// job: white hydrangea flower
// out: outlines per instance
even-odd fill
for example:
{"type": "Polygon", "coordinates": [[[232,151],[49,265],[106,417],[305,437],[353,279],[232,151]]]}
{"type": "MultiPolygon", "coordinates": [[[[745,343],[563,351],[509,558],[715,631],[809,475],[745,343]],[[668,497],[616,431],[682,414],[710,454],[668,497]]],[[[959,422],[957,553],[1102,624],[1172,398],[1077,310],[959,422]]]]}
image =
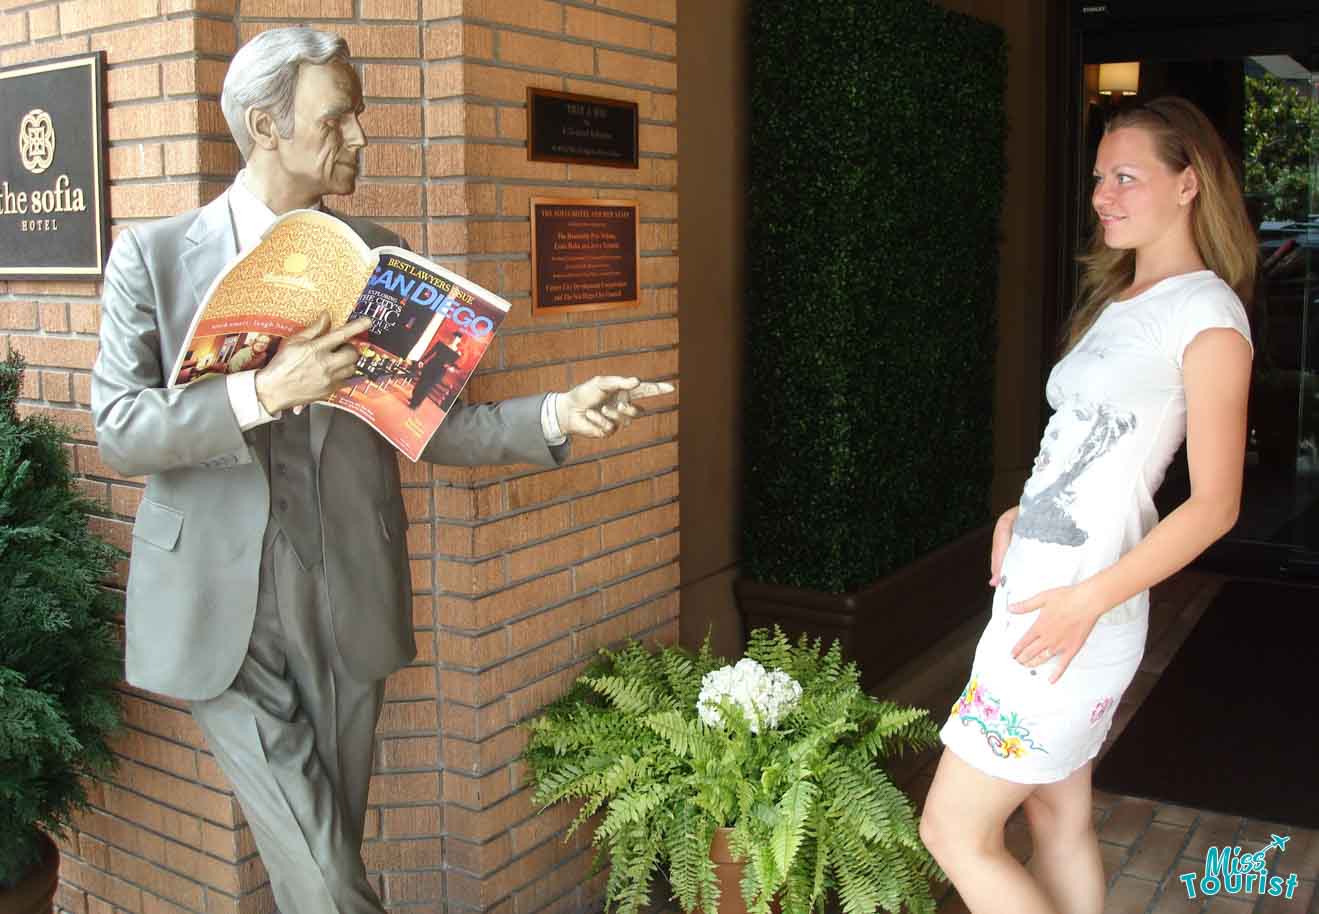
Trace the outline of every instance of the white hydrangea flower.
{"type": "Polygon", "coordinates": [[[759,733],[762,725],[772,729],[799,703],[802,692],[801,685],[781,670],[767,671],[760,663],[744,657],[734,665],[721,668],[704,675],[697,709],[702,721],[711,726],[722,727],[720,702],[727,701],[736,706],[742,713],[753,733],[759,733]]]}

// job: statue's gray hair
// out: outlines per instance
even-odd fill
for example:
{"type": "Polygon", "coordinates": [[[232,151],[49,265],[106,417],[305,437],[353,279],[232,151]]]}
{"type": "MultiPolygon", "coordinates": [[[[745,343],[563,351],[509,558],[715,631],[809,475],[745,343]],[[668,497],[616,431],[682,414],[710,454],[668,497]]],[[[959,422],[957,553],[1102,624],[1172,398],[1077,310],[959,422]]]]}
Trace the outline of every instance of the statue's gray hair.
{"type": "Polygon", "coordinates": [[[265,31],[252,38],[237,51],[226,74],[221,95],[221,106],[230,130],[246,161],[256,142],[247,129],[245,115],[248,108],[258,108],[272,114],[279,136],[290,137],[293,126],[293,106],[299,69],[304,64],[319,65],[337,61],[350,65],[349,51],[345,40],[336,34],[305,27],[291,27],[265,31]]]}

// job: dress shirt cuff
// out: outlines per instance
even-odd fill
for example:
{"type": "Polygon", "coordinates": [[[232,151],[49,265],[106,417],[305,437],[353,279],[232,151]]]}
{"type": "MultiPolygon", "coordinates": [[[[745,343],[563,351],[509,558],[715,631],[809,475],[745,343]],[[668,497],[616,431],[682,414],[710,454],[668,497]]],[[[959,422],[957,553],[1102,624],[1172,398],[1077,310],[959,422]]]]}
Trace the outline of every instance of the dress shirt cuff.
{"type": "Polygon", "coordinates": [[[272,421],[277,417],[268,413],[261,404],[256,392],[255,370],[248,370],[226,375],[225,380],[230,404],[240,429],[244,431],[272,421]]]}
{"type": "Polygon", "coordinates": [[[541,413],[541,421],[542,429],[547,445],[551,447],[556,447],[565,443],[567,439],[560,428],[557,417],[557,401],[562,394],[555,392],[548,393],[542,402],[541,413]]]}

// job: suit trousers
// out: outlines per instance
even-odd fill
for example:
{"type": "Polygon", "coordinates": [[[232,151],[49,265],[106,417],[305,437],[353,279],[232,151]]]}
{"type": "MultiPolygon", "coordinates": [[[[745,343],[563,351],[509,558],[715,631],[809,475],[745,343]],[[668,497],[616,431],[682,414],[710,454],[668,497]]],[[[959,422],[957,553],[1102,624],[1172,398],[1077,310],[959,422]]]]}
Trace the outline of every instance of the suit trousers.
{"type": "Polygon", "coordinates": [[[382,904],[367,879],[361,851],[376,726],[383,699],[384,681],[358,682],[349,674],[336,649],[322,562],[304,571],[284,533],[272,522],[265,532],[255,624],[248,651],[234,682],[216,698],[192,703],[191,710],[219,764],[234,788],[270,878],[280,914],[383,914],[382,904]]]}

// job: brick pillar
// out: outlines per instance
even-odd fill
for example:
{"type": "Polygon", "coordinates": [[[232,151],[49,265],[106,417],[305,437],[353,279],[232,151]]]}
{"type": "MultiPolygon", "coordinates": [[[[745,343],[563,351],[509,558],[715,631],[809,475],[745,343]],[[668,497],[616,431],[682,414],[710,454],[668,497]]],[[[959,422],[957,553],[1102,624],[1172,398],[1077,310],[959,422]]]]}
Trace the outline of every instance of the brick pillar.
{"type": "MultiPolygon", "coordinates": [[[[423,2],[428,193],[427,253],[507,297],[515,305],[469,394],[477,401],[568,386],[597,373],[671,377],[677,373],[676,12],[673,0],[605,0],[595,5],[539,0],[427,0],[423,2]],[[637,199],[642,222],[642,304],[637,308],[532,318],[530,305],[529,200],[532,195],[637,199]],[[525,150],[527,85],[636,101],[641,114],[639,170],[529,162],[525,150]]],[[[599,647],[632,635],[669,642],[677,638],[677,413],[672,402],[659,402],[651,415],[604,443],[577,443],[569,466],[547,472],[516,466],[462,471],[436,467],[420,493],[431,496],[434,524],[420,524],[418,546],[435,536],[436,621],[444,820],[445,899],[450,911],[588,911],[602,892],[602,880],[587,881],[590,854],[583,841],[562,842],[567,811],[534,815],[517,756],[526,741],[515,725],[565,689],[599,647]]]]}
{"type": "MultiPolygon", "coordinates": [[[[224,189],[240,165],[217,104],[223,73],[237,45],[263,28],[304,21],[345,35],[362,76],[367,103],[364,178],[354,196],[330,204],[388,225],[435,259],[506,296],[515,306],[466,397],[479,401],[567,387],[599,372],[677,379],[677,125],[675,0],[41,0],[0,0],[0,65],[94,49],[107,50],[110,213],[115,229],[202,205],[224,189]],[[637,199],[642,221],[642,303],[636,308],[540,318],[530,316],[529,198],[532,194],[637,199]],[[641,108],[641,167],[636,171],[527,162],[525,87],[529,85],[635,100],[641,108]]],[[[583,842],[562,843],[567,813],[534,815],[517,758],[525,741],[516,724],[562,692],[599,647],[629,637],[676,641],[678,616],[677,397],[651,403],[651,414],[604,443],[578,443],[566,467],[440,468],[401,461],[408,509],[419,657],[390,679],[379,732],[364,855],[386,905],[399,911],[579,911],[597,905],[603,880],[586,881],[589,854],[583,842]]],[[[91,786],[91,807],[65,842],[58,906],[67,912],[269,914],[274,897],[239,808],[183,704],[123,687],[126,728],[115,740],[119,773],[91,786]]],[[[121,478],[98,459],[87,412],[100,289],[99,283],[0,282],[0,335],[30,361],[22,408],[53,415],[75,431],[73,454],[83,488],[103,506],[94,528],[127,549],[141,481],[121,478]]]]}

